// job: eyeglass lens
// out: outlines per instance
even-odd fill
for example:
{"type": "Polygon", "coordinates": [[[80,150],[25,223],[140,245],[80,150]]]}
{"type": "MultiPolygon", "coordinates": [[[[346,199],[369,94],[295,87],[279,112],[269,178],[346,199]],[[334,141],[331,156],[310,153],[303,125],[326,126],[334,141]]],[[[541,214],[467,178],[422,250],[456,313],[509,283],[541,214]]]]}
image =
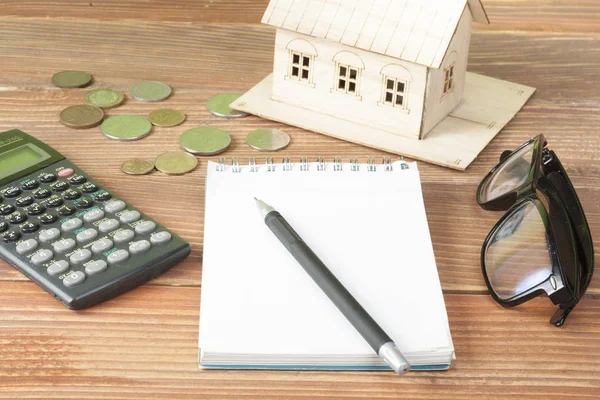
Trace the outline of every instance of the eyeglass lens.
{"type": "Polygon", "coordinates": [[[524,147],[513,155],[490,177],[481,194],[483,202],[491,201],[518,188],[525,183],[529,175],[531,167],[534,150],[534,145],[532,141],[528,146],[524,147]]]}
{"type": "Polygon", "coordinates": [[[513,211],[503,222],[489,242],[485,255],[485,268],[488,278],[495,293],[503,300],[508,300],[524,293],[548,279],[552,273],[552,263],[544,223],[534,201],[530,200],[525,202],[513,211]]]}

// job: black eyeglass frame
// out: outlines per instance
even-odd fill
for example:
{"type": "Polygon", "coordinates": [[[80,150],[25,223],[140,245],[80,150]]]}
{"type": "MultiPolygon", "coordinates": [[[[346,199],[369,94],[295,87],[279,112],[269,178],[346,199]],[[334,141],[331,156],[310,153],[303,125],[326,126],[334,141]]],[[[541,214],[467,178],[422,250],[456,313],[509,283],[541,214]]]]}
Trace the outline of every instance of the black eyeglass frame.
{"type": "Polygon", "coordinates": [[[580,202],[573,186],[556,154],[547,148],[547,141],[542,134],[512,151],[506,151],[502,154],[500,163],[482,180],[477,192],[477,202],[484,210],[499,211],[507,211],[487,236],[482,248],[481,257],[482,272],[487,286],[494,300],[506,307],[514,307],[545,293],[559,308],[549,322],[556,326],[562,326],[566,318],[579,301],[590,283],[594,268],[593,244],[588,224],[580,202]],[[485,253],[506,221],[528,203],[534,203],[544,223],[552,266],[552,273],[545,281],[516,296],[506,299],[499,296],[494,289],[487,274],[485,253]],[[532,161],[528,176],[523,184],[499,197],[488,201],[484,200],[483,193],[492,176],[514,155],[528,146],[533,146],[532,161]]]}

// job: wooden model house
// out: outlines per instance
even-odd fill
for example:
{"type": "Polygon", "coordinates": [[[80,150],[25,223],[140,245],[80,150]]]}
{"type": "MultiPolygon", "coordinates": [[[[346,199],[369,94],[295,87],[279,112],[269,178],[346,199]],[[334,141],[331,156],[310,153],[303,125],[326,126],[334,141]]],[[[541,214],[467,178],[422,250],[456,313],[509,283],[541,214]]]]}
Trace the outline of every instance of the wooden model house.
{"type": "Polygon", "coordinates": [[[230,106],[235,109],[357,143],[459,169],[465,169],[488,143],[518,112],[536,89],[467,72],[472,22],[490,23],[480,0],[271,0],[261,22],[276,28],[273,73],[230,106]]]}

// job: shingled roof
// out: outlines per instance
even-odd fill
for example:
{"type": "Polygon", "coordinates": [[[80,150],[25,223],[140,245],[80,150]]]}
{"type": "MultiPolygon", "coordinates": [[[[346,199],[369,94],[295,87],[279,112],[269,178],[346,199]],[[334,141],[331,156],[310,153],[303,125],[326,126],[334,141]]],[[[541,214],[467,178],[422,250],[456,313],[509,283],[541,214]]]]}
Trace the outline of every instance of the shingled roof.
{"type": "Polygon", "coordinates": [[[480,0],[271,0],[261,22],[280,28],[336,42],[434,68],[440,67],[465,7],[469,6],[475,22],[490,23],[480,0]]]}

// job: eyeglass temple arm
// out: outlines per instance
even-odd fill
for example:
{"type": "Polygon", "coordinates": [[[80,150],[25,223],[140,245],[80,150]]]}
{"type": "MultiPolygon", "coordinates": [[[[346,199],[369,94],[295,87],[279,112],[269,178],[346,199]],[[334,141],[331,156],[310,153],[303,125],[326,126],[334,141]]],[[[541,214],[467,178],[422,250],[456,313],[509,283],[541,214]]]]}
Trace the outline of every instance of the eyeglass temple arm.
{"type": "Polygon", "coordinates": [[[502,162],[509,156],[514,152],[510,150],[506,150],[501,154],[500,158],[500,162],[502,162]]]}
{"type": "Polygon", "coordinates": [[[570,313],[573,310],[574,306],[570,306],[563,309],[564,308],[559,308],[551,318],[550,321],[551,324],[557,327],[561,327],[564,323],[565,322],[567,317],[570,313]]]}

